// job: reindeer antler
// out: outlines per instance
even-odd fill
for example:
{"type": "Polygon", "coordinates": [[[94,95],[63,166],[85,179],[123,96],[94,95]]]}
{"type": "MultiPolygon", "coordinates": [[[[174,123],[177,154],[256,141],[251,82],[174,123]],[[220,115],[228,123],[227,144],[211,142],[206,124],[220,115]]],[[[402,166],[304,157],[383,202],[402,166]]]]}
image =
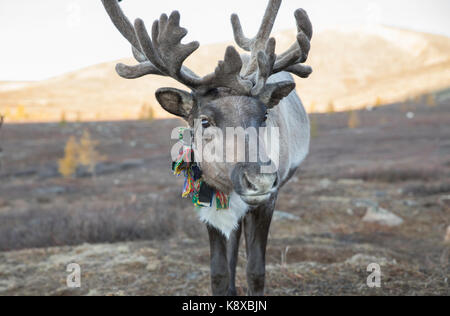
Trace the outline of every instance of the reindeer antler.
{"type": "Polygon", "coordinates": [[[232,14],[231,21],[236,43],[244,50],[251,52],[251,59],[244,73],[245,77],[250,79],[254,82],[253,95],[258,95],[262,92],[269,77],[273,74],[283,71],[287,71],[306,79],[312,72],[312,68],[303,64],[307,59],[310,48],[310,42],[313,32],[312,25],[306,12],[302,9],[298,9],[295,13],[298,33],[297,38],[297,42],[293,45],[284,53],[279,56],[275,56],[275,39],[270,37],[271,32],[282,1],[283,0],[270,0],[267,8],[260,28],[256,36],[252,39],[245,37],[238,15],[232,14]]]}
{"type": "Polygon", "coordinates": [[[133,55],[140,64],[133,66],[118,64],[116,68],[119,75],[130,80],[151,74],[171,77],[194,90],[201,91],[207,91],[213,88],[224,87],[229,88],[240,94],[257,96],[262,93],[269,77],[273,74],[283,71],[287,71],[302,77],[308,77],[312,71],[311,67],[303,65],[308,56],[312,34],[312,25],[305,11],[300,9],[295,12],[298,32],[296,43],[284,53],[277,57],[275,53],[276,40],[270,37],[282,0],[270,0],[260,28],[257,34],[253,39],[249,39],[244,36],[238,15],[233,14],[231,19],[235,38],[238,45],[245,50],[251,52],[251,58],[244,71],[241,57],[234,47],[229,46],[226,51],[224,60],[220,62],[214,73],[201,78],[183,64],[187,58],[195,52],[200,46],[197,41],[182,45],[181,41],[187,34],[187,30],[180,26],[180,15],[178,11],[174,11],[169,17],[164,14],[153,23],[151,37],[148,32],[142,19],[137,19],[133,25],[124,14],[117,0],[101,0],[113,23],[121,33],[132,45],[133,55]]]}
{"type": "Polygon", "coordinates": [[[133,66],[118,64],[116,68],[119,75],[130,80],[151,74],[171,77],[183,84],[195,90],[206,90],[217,87],[227,87],[239,93],[247,94],[253,86],[251,82],[241,78],[242,61],[238,52],[232,47],[228,47],[225,56],[224,61],[220,62],[214,73],[201,78],[183,64],[187,58],[197,50],[200,46],[197,41],[182,45],[181,41],[187,34],[187,30],[180,26],[180,12],[174,11],[169,17],[164,14],[153,23],[151,38],[148,33],[144,23],[141,19],[137,19],[133,26],[123,12],[116,0],[101,0],[104,6],[114,24],[125,38],[129,41],[133,48],[133,55],[140,64],[133,66]]]}
{"type": "Polygon", "coordinates": [[[152,32],[153,42],[147,31],[144,23],[141,19],[137,19],[135,23],[135,28],[138,39],[144,54],[151,63],[164,74],[173,78],[189,87],[197,87],[201,82],[200,78],[187,68],[183,66],[184,61],[200,46],[198,42],[192,42],[188,44],[181,44],[181,40],[187,35],[187,30],[179,26],[180,18],[180,14],[175,10],[168,18],[166,14],[161,15],[160,20],[153,23],[152,32]]]}
{"type": "Polygon", "coordinates": [[[307,60],[311,46],[310,42],[313,35],[313,30],[312,25],[306,11],[302,9],[296,10],[294,15],[296,20],[298,33],[297,36],[297,42],[292,45],[288,50],[277,58],[274,69],[274,73],[282,71],[287,71],[306,79],[312,73],[312,69],[310,66],[302,65],[307,60]]]}
{"type": "Polygon", "coordinates": [[[116,0],[113,1],[109,0],[101,0],[106,10],[112,21],[121,34],[129,41],[132,46],[133,54],[135,58],[140,64],[136,66],[129,66],[122,64],[117,65],[116,69],[119,75],[127,79],[133,79],[141,77],[148,74],[163,75],[152,63],[148,62],[146,57],[144,55],[138,39],[136,35],[136,32],[133,26],[129,20],[124,14],[116,0]]]}

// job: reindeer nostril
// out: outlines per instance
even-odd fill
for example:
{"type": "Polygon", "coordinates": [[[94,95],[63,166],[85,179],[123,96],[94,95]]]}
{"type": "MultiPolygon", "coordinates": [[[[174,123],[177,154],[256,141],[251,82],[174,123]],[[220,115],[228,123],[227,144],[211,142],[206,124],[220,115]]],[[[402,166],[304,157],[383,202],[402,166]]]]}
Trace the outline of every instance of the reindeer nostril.
{"type": "Polygon", "coordinates": [[[250,181],[246,173],[244,173],[242,178],[243,184],[243,186],[250,190],[257,191],[257,189],[255,185],[250,181]]]}

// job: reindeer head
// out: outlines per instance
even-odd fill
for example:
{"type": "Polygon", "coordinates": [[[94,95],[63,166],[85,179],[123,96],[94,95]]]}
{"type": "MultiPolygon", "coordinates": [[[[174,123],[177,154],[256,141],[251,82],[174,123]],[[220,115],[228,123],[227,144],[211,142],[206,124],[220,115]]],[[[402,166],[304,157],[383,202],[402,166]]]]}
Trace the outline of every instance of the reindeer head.
{"type": "MultiPolygon", "coordinates": [[[[284,71],[306,78],[313,72],[309,66],[303,65],[308,56],[312,34],[312,25],[305,11],[300,9],[295,12],[298,32],[297,41],[285,52],[277,57],[275,53],[276,40],[270,36],[282,0],[270,0],[259,31],[253,39],[245,38],[237,15],[232,15],[231,20],[236,42],[244,50],[250,52],[250,56],[245,55],[241,56],[233,46],[227,47],[224,59],[211,74],[201,78],[182,64],[199,46],[198,41],[182,45],[181,41],[187,34],[187,30],[180,27],[180,14],[176,11],[169,16],[164,14],[153,23],[150,37],[142,20],[138,18],[133,25],[124,14],[116,0],[101,0],[116,27],[131,44],[134,56],[140,64],[133,66],[118,64],[116,70],[121,77],[129,79],[138,78],[149,74],[171,77],[189,88],[189,92],[171,88],[159,89],[156,93],[157,100],[166,111],[177,116],[184,118],[193,129],[203,128],[209,137],[195,138],[196,147],[215,141],[219,130],[226,136],[226,129],[240,127],[244,129],[264,127],[271,116],[269,111],[275,107],[296,88],[292,80],[273,83],[267,82],[271,75],[284,71]]],[[[200,163],[206,182],[224,192],[236,191],[248,204],[256,204],[266,201],[280,181],[276,172],[264,173],[260,172],[261,162],[238,161],[225,156],[226,151],[222,151],[222,156],[200,163]]],[[[257,138],[263,136],[256,133],[257,138]]]]}

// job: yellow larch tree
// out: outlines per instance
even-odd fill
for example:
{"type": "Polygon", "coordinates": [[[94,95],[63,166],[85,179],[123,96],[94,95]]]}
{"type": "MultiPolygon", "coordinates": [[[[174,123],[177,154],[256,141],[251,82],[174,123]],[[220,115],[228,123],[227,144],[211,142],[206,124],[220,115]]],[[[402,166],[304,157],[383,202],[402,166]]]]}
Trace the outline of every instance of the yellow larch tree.
{"type": "Polygon", "coordinates": [[[75,138],[72,135],[66,144],[65,149],[65,153],[64,158],[59,160],[59,171],[61,175],[65,178],[71,178],[75,174],[78,163],[77,158],[78,160],[78,144],[75,138]]]}
{"type": "Polygon", "coordinates": [[[85,130],[81,138],[79,143],[78,154],[78,160],[79,164],[88,167],[88,170],[93,174],[95,174],[95,167],[98,162],[104,158],[96,149],[98,142],[93,140],[88,130],[85,130]]]}

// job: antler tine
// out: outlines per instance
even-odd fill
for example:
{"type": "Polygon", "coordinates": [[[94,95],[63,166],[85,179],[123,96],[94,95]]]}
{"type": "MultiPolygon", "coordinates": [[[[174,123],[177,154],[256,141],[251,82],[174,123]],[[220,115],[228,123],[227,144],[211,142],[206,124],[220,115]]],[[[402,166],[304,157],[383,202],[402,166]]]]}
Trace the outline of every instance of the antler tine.
{"type": "Polygon", "coordinates": [[[248,38],[244,35],[239,17],[236,13],[231,16],[231,21],[235,40],[238,45],[238,46],[246,51],[250,52],[252,48],[252,42],[253,40],[248,38]]]}
{"type": "Polygon", "coordinates": [[[303,78],[308,77],[312,72],[312,68],[308,66],[300,65],[307,60],[311,46],[310,42],[313,34],[313,30],[312,25],[306,11],[302,9],[298,9],[295,13],[298,33],[297,38],[297,42],[292,45],[287,51],[279,56],[278,57],[274,67],[274,73],[282,71],[289,71],[303,78]]]}
{"type": "Polygon", "coordinates": [[[272,73],[276,58],[275,50],[276,42],[274,38],[270,38],[267,42],[266,46],[265,51],[259,51],[257,55],[257,62],[258,66],[256,76],[255,85],[251,91],[252,95],[256,96],[260,94],[263,90],[265,86],[268,79],[272,73]]]}
{"type": "Polygon", "coordinates": [[[184,61],[195,51],[199,48],[199,42],[192,42],[188,44],[182,44],[181,41],[187,34],[187,30],[179,26],[180,19],[180,15],[178,11],[173,11],[169,18],[166,14],[161,15],[160,20],[153,22],[152,32],[153,42],[146,29],[144,22],[140,19],[136,19],[135,26],[137,37],[146,57],[152,63],[168,76],[172,77],[182,83],[191,88],[195,88],[202,84],[202,80],[190,70],[183,66],[184,61]]]}
{"type": "Polygon", "coordinates": [[[164,75],[161,71],[150,62],[148,60],[143,53],[133,25],[125,15],[122,10],[117,0],[101,0],[104,6],[113,23],[119,31],[128,41],[132,46],[133,55],[140,64],[133,66],[129,66],[122,64],[117,64],[116,69],[117,73],[122,77],[128,79],[135,79],[149,74],[164,75]]]}
{"type": "Polygon", "coordinates": [[[273,38],[269,38],[278,12],[281,5],[282,0],[270,0],[267,8],[260,28],[255,38],[249,39],[244,36],[239,18],[236,14],[232,15],[232,24],[236,42],[242,48],[252,53],[243,75],[254,83],[254,88],[250,91],[252,95],[256,96],[262,93],[269,77],[273,74],[283,71],[290,72],[302,78],[307,78],[312,72],[312,68],[303,64],[307,59],[311,46],[310,42],[313,34],[313,29],[309,18],[305,10],[299,9],[295,11],[295,16],[298,34],[296,43],[289,48],[286,52],[277,57],[275,53],[275,48],[276,44],[273,38]]]}
{"type": "Polygon", "coordinates": [[[181,40],[187,35],[188,31],[184,28],[180,27],[180,15],[178,11],[174,11],[167,20],[167,16],[163,15],[159,24],[159,35],[154,43],[154,46],[156,51],[166,67],[170,75],[182,80],[187,80],[187,83],[194,84],[199,79],[198,76],[192,77],[183,71],[183,64],[185,60],[197,50],[200,46],[199,42],[195,41],[187,44],[182,44],[181,40]]]}
{"type": "Polygon", "coordinates": [[[266,44],[269,39],[279,10],[282,2],[282,0],[270,0],[267,8],[262,22],[258,33],[255,39],[255,50],[259,51],[260,50],[264,50],[266,44]]]}
{"type": "Polygon", "coordinates": [[[233,29],[235,40],[239,47],[249,52],[255,52],[255,57],[259,50],[264,50],[264,49],[269,38],[277,15],[281,4],[282,0],[270,0],[265,12],[261,25],[257,34],[254,38],[250,39],[246,37],[243,32],[239,17],[236,13],[231,16],[231,21],[233,29]]]}
{"type": "Polygon", "coordinates": [[[142,61],[143,54],[142,54],[138,39],[137,39],[133,25],[125,15],[122,10],[117,0],[101,0],[105,8],[113,23],[122,35],[129,41],[133,48],[133,53],[138,61],[142,61]]]}
{"type": "Polygon", "coordinates": [[[164,76],[166,75],[159,70],[150,62],[147,61],[134,66],[129,66],[122,63],[117,64],[116,67],[116,71],[122,78],[129,79],[135,79],[140,78],[144,76],[152,74],[157,75],[164,76]]]}
{"type": "Polygon", "coordinates": [[[308,78],[313,72],[313,71],[312,67],[306,65],[300,64],[295,64],[297,65],[290,66],[284,70],[286,71],[296,75],[302,78],[308,78]]]}
{"type": "Polygon", "coordinates": [[[302,31],[305,33],[309,40],[311,40],[313,36],[313,27],[308,15],[306,11],[305,10],[300,8],[295,11],[294,15],[296,19],[298,32],[302,31]]]}
{"type": "Polygon", "coordinates": [[[244,77],[248,78],[254,82],[254,86],[251,92],[253,96],[261,93],[265,86],[267,80],[272,73],[276,59],[275,50],[276,43],[274,39],[270,37],[278,13],[281,6],[282,0],[269,0],[269,2],[257,34],[254,38],[249,39],[244,36],[239,18],[236,14],[233,14],[231,18],[235,39],[238,45],[245,50],[251,52],[250,60],[249,60],[243,73],[244,77]]]}
{"type": "Polygon", "coordinates": [[[243,66],[242,60],[240,55],[237,51],[233,46],[228,46],[225,54],[224,61],[220,61],[214,73],[206,76],[202,79],[202,85],[203,90],[206,90],[217,87],[227,87],[238,93],[244,94],[245,95],[249,93],[253,87],[253,83],[250,81],[242,78],[240,74],[243,66]]]}
{"type": "Polygon", "coordinates": [[[139,18],[135,20],[135,31],[144,54],[148,60],[163,72],[167,75],[167,70],[159,56],[155,51],[153,45],[152,41],[146,29],[144,22],[139,18]]]}

